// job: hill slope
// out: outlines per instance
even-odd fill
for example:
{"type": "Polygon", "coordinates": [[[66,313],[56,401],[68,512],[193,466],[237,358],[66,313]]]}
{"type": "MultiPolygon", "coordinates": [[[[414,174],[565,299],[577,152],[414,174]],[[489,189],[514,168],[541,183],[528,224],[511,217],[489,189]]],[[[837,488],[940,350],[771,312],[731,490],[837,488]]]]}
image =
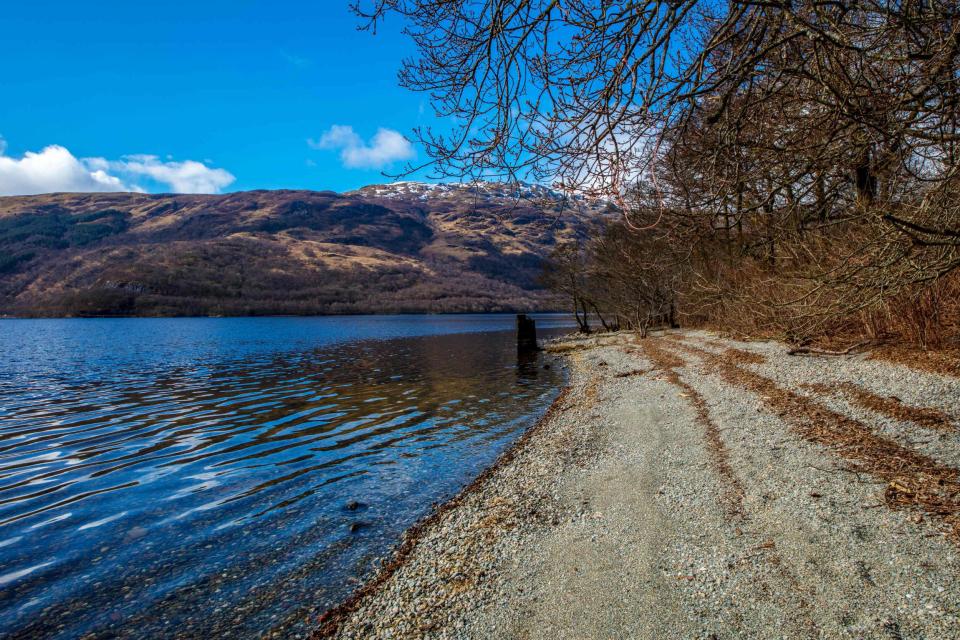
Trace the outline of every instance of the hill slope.
{"type": "Polygon", "coordinates": [[[367,187],[350,193],[299,191],[255,191],[218,195],[60,194],[0,198],[0,313],[15,315],[218,315],[398,312],[451,312],[558,308],[560,302],[536,285],[543,258],[557,242],[585,236],[587,218],[606,209],[602,203],[568,201],[543,188],[526,185],[481,184],[477,186],[400,183],[367,187]]]}

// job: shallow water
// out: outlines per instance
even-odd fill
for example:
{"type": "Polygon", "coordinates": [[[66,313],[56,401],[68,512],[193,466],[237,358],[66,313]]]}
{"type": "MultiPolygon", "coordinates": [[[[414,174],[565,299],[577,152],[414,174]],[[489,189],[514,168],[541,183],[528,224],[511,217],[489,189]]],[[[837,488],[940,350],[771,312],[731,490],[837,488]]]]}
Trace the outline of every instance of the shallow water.
{"type": "MultiPolygon", "coordinates": [[[[0,321],[0,637],[258,637],[272,630],[291,636],[309,629],[303,622],[346,595],[411,524],[470,480],[544,411],[562,382],[560,373],[535,359],[518,363],[510,315],[313,318],[32,320],[0,321]]],[[[565,317],[539,316],[541,336],[568,326],[565,317]]]]}

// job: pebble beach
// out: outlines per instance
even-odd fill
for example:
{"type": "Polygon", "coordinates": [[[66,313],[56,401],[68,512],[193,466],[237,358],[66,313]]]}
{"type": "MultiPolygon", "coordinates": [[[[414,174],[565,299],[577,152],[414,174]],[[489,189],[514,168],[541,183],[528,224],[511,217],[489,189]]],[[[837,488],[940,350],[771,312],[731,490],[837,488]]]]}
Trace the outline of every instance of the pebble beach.
{"type": "Polygon", "coordinates": [[[321,618],[315,637],[362,638],[960,638],[960,378],[873,359],[867,354],[832,357],[793,357],[777,342],[738,342],[706,332],[675,332],[641,340],[628,333],[566,338],[548,344],[552,366],[566,368],[568,384],[546,414],[490,470],[408,532],[394,554],[355,596],[321,618]]]}

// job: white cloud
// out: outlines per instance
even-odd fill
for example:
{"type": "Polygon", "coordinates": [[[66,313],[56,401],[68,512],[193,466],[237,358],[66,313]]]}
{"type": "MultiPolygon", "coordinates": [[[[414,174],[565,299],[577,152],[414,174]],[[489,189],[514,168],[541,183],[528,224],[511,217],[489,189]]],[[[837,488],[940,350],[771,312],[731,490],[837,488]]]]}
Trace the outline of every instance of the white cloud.
{"type": "Polygon", "coordinates": [[[398,131],[380,127],[374,135],[366,144],[351,126],[334,125],[317,140],[309,139],[307,144],[316,149],[339,149],[341,159],[345,167],[370,169],[383,168],[394,162],[414,158],[416,154],[413,145],[398,131]]]}
{"type": "Polygon", "coordinates": [[[124,175],[147,177],[159,183],[167,185],[176,193],[217,193],[234,182],[236,177],[224,169],[211,168],[201,162],[190,160],[180,162],[174,161],[161,161],[157,156],[149,155],[126,155],[122,160],[108,163],[112,170],[124,175]]]}
{"type": "Polygon", "coordinates": [[[57,145],[50,145],[38,152],[27,152],[19,159],[0,155],[0,195],[24,195],[65,191],[124,191],[130,189],[119,178],[107,174],[104,170],[87,166],[75,157],[64,147],[57,145]]]}
{"type": "Polygon", "coordinates": [[[26,195],[56,192],[146,191],[145,180],[179,193],[216,193],[234,182],[234,176],[225,170],[213,168],[196,161],[162,161],[155,156],[143,155],[125,156],[116,162],[102,158],[77,158],[64,146],[50,145],[37,152],[27,152],[20,158],[5,156],[6,142],[0,137],[0,195],[26,195]]]}

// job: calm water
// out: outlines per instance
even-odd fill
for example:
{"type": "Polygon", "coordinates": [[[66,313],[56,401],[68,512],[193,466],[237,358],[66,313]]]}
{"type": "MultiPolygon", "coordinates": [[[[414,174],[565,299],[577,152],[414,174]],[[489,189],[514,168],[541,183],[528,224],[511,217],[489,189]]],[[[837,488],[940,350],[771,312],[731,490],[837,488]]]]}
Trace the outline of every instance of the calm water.
{"type": "MultiPolygon", "coordinates": [[[[561,384],[561,373],[539,361],[517,362],[511,315],[316,318],[32,320],[0,321],[0,637],[259,637],[271,629],[291,637],[308,629],[304,622],[347,594],[409,525],[469,481],[545,409],[561,384]]],[[[541,337],[568,325],[562,316],[539,316],[541,337]]]]}

